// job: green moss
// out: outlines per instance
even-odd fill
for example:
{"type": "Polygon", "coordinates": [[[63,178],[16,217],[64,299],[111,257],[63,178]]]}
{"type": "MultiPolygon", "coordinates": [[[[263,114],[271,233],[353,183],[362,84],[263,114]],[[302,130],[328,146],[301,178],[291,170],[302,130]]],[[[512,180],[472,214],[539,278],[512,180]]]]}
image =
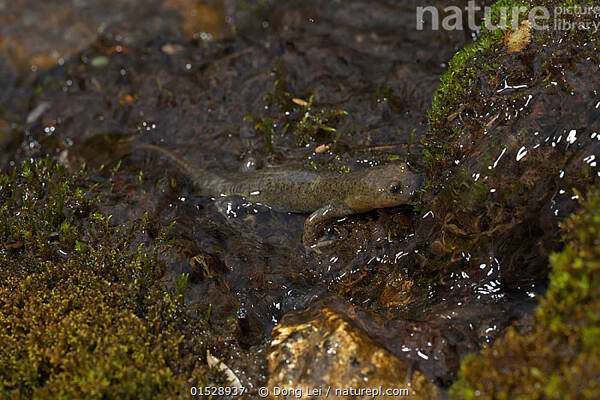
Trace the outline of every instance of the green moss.
{"type": "MultiPolygon", "coordinates": [[[[498,42],[497,35],[491,35],[485,34],[480,39],[464,48],[455,54],[449,63],[449,68],[441,77],[441,82],[440,86],[434,95],[432,106],[428,114],[428,122],[430,130],[434,131],[438,129],[445,123],[444,121],[454,109],[460,107],[461,103],[473,85],[480,67],[473,62],[479,55],[483,54],[491,48],[493,44],[498,42]]],[[[436,154],[437,152],[434,148],[432,153],[436,154]]]]}
{"type": "Polygon", "coordinates": [[[562,224],[566,245],[563,251],[553,254],[550,259],[552,267],[549,288],[536,313],[531,328],[526,332],[519,332],[512,327],[492,346],[483,350],[481,356],[469,356],[463,360],[459,380],[451,387],[452,398],[463,399],[477,398],[488,399],[535,399],[548,398],[571,399],[596,399],[600,393],[600,340],[600,227],[600,190],[590,194],[579,212],[573,215],[562,224]]]}
{"type": "MultiPolygon", "coordinates": [[[[460,107],[471,93],[476,93],[479,83],[480,74],[488,75],[497,69],[493,61],[493,56],[497,48],[502,45],[504,30],[499,29],[491,31],[485,29],[485,23],[477,40],[456,53],[450,61],[448,69],[441,77],[441,82],[440,86],[434,95],[432,106],[428,114],[428,122],[430,131],[437,131],[444,126],[449,115],[460,107]]],[[[500,17],[500,8],[524,7],[520,14],[520,22],[530,7],[524,0],[500,0],[491,7],[490,15],[491,23],[498,24],[500,17]]],[[[511,24],[510,19],[506,24],[511,24]]]]}
{"type": "Polygon", "coordinates": [[[7,398],[169,398],[185,396],[191,385],[206,383],[207,368],[199,360],[202,325],[186,316],[181,300],[182,282],[174,294],[160,285],[161,256],[169,247],[165,231],[151,226],[147,218],[114,227],[97,209],[98,194],[83,170],[73,175],[49,160],[27,161],[21,169],[0,177],[0,366],[0,392],[7,398]],[[162,232],[155,239],[148,236],[150,231],[162,232]]]}

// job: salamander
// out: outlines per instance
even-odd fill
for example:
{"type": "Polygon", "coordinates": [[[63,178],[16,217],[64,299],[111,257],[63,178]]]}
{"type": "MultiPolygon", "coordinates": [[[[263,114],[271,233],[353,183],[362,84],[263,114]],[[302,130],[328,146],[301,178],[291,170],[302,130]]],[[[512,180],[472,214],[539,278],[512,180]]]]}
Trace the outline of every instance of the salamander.
{"type": "Polygon", "coordinates": [[[377,209],[397,206],[407,203],[423,182],[420,175],[410,170],[405,162],[387,164],[347,173],[309,170],[298,168],[267,168],[250,172],[218,173],[195,167],[169,150],[150,144],[140,144],[138,147],[162,153],[175,162],[192,179],[195,191],[200,195],[214,197],[234,195],[242,196],[251,202],[262,203],[282,212],[310,214],[305,222],[302,240],[306,248],[314,248],[322,230],[334,219],[353,214],[362,213],[377,209]]]}

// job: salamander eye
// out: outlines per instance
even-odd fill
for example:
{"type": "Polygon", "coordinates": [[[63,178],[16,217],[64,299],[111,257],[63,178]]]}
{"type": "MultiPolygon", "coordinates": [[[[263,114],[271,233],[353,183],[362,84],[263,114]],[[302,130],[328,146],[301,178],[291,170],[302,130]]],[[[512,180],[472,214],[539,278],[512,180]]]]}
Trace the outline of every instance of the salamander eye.
{"type": "Polygon", "coordinates": [[[394,194],[395,194],[401,191],[402,187],[402,185],[398,184],[397,185],[393,185],[390,189],[390,192],[394,194]]]}

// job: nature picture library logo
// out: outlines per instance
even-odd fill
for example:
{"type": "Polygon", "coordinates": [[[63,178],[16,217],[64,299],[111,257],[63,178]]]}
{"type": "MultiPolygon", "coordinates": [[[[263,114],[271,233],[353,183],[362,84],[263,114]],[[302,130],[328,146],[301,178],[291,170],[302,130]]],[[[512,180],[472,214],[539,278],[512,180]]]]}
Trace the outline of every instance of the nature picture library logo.
{"type": "Polygon", "coordinates": [[[520,16],[526,16],[531,29],[540,30],[554,29],[559,30],[587,30],[597,34],[600,28],[600,6],[582,5],[565,5],[552,8],[537,6],[530,9],[523,6],[515,7],[498,7],[493,12],[491,7],[483,7],[476,5],[474,0],[470,0],[464,9],[457,6],[448,6],[441,10],[433,6],[419,6],[416,10],[416,26],[417,30],[429,29],[434,30],[463,30],[466,24],[470,30],[478,32],[482,29],[476,20],[477,13],[483,10],[484,15],[483,24],[488,31],[499,29],[505,30],[511,27],[519,26],[520,16]]]}

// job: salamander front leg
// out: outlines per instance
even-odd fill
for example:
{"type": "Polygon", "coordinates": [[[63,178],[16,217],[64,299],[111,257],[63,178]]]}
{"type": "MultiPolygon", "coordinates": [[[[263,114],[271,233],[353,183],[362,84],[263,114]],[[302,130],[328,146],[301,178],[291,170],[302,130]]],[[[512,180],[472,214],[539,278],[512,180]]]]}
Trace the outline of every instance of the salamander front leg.
{"type": "Polygon", "coordinates": [[[313,212],[305,221],[302,239],[304,246],[307,251],[314,251],[318,253],[320,248],[330,244],[332,242],[319,240],[322,232],[325,228],[333,219],[345,216],[355,212],[344,204],[329,204],[313,212]]]}

